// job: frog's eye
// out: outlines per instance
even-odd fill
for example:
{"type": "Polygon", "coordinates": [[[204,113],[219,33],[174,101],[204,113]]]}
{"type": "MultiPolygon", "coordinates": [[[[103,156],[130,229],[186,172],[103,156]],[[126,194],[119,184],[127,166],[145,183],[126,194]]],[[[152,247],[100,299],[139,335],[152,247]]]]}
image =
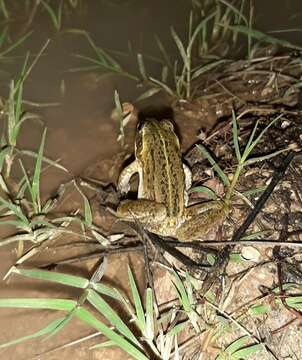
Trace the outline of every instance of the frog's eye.
{"type": "Polygon", "coordinates": [[[161,123],[165,129],[172,131],[174,131],[174,126],[172,122],[169,120],[165,119],[161,121],[161,123]]]}

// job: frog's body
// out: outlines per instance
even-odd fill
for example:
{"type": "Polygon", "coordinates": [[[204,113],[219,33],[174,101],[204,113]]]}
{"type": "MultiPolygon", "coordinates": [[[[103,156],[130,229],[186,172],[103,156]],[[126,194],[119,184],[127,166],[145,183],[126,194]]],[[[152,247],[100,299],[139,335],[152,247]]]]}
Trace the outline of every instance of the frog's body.
{"type": "Polygon", "coordinates": [[[138,200],[125,200],[121,202],[117,210],[117,216],[132,221],[136,219],[142,223],[146,229],[159,235],[176,237],[180,240],[191,240],[199,238],[209,230],[220,215],[224,214],[224,204],[220,201],[212,201],[208,203],[198,204],[187,208],[188,198],[187,192],[191,186],[192,178],[190,170],[182,161],[179,140],[174,130],[172,122],[168,120],[159,121],[154,119],[148,119],[143,124],[136,136],[135,161],[123,170],[119,178],[118,187],[122,193],[128,193],[130,179],[136,171],[139,175],[138,200]]]}

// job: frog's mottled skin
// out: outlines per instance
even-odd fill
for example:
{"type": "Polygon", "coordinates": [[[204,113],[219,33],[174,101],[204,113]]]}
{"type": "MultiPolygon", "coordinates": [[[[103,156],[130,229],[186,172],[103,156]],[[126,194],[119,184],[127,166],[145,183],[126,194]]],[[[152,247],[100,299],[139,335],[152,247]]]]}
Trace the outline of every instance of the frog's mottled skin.
{"type": "Polygon", "coordinates": [[[159,235],[175,237],[181,240],[189,240],[198,239],[214,226],[218,219],[225,217],[224,205],[222,201],[212,201],[187,207],[188,198],[187,191],[191,186],[192,179],[190,169],[182,163],[179,140],[174,130],[172,122],[168,120],[159,121],[154,119],[147,119],[143,124],[136,137],[135,161],[123,170],[119,178],[118,189],[123,193],[128,193],[130,179],[133,174],[139,172],[138,200],[123,200],[118,207],[117,214],[121,218],[132,221],[136,219],[142,223],[146,229],[159,235]]]}

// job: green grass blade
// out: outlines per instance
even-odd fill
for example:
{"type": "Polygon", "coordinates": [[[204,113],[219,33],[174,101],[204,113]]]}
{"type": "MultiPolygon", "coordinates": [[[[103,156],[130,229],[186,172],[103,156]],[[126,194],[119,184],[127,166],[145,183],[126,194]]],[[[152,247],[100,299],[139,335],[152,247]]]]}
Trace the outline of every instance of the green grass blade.
{"type": "Polygon", "coordinates": [[[92,224],[92,212],[90,204],[88,199],[84,193],[82,192],[78,186],[76,186],[84,201],[84,221],[86,226],[90,227],[92,224]]]}
{"type": "Polygon", "coordinates": [[[266,34],[260,31],[252,29],[248,26],[240,25],[236,25],[232,26],[228,26],[231,30],[236,31],[245,35],[251,36],[253,38],[259,41],[267,42],[268,43],[273,44],[280,45],[284,47],[300,50],[302,50],[302,47],[291,43],[285,40],[280,39],[266,34]]]}
{"type": "Polygon", "coordinates": [[[56,327],[54,327],[49,331],[48,335],[45,340],[46,340],[51,337],[55,335],[59,332],[71,321],[75,314],[75,309],[69,313],[58,323],[56,327]]]}
{"type": "Polygon", "coordinates": [[[238,350],[242,347],[246,345],[247,345],[248,342],[250,338],[249,336],[242,336],[234,341],[226,348],[225,352],[229,354],[232,354],[238,350]]]}
{"type": "Polygon", "coordinates": [[[254,344],[246,347],[237,351],[236,353],[233,353],[231,359],[234,360],[248,359],[250,355],[254,354],[264,349],[263,345],[261,344],[254,344]]]}
{"type": "Polygon", "coordinates": [[[203,65],[194,70],[192,76],[192,80],[198,77],[206,72],[207,72],[213,69],[223,63],[227,62],[229,60],[225,60],[221,59],[221,60],[214,61],[209,63],[205,65],[203,65]]]}
{"type": "Polygon", "coordinates": [[[77,304],[77,302],[73,300],[60,299],[44,298],[9,298],[5,299],[0,299],[0,308],[23,308],[40,309],[57,310],[66,311],[70,312],[77,304]]]}
{"type": "Polygon", "coordinates": [[[291,150],[288,148],[284,149],[281,149],[270,154],[265,155],[248,159],[244,164],[244,166],[250,165],[255,163],[257,162],[261,162],[272,158],[282,153],[291,150]]]}
{"type": "Polygon", "coordinates": [[[148,358],[139,350],[129,342],[112,330],[107,326],[95,318],[90,312],[83,308],[79,308],[76,312],[77,317],[84,322],[88,323],[88,324],[104,334],[108,339],[112,341],[118,346],[132,356],[137,360],[148,360],[148,358]]]}
{"type": "Polygon", "coordinates": [[[15,216],[19,218],[25,225],[29,227],[29,221],[25,215],[22,212],[21,208],[18,206],[9,201],[5,200],[4,198],[0,197],[0,202],[13,212],[15,216]]]}
{"type": "Polygon", "coordinates": [[[280,114],[267,125],[261,132],[258,136],[251,144],[248,149],[248,155],[250,154],[253,149],[259,142],[268,129],[278,121],[278,120],[284,115],[280,114]]]}
{"type": "Polygon", "coordinates": [[[162,82],[152,77],[150,77],[149,80],[151,81],[162,88],[164,90],[170,95],[174,97],[174,93],[172,89],[169,86],[162,82]]]}
{"type": "Polygon", "coordinates": [[[143,58],[143,55],[140,53],[138,53],[137,56],[137,60],[140,73],[143,79],[143,80],[147,81],[148,80],[148,76],[147,75],[145,66],[143,58]]]}
{"type": "MultiPolygon", "coordinates": [[[[22,221],[14,220],[0,220],[0,225],[12,225],[16,227],[17,228],[19,228],[25,230],[24,227],[25,229],[25,225],[22,221]]],[[[1,244],[1,239],[0,241],[0,246],[1,244]]]]}
{"type": "Polygon", "coordinates": [[[13,149],[9,146],[7,146],[3,148],[0,151],[0,173],[2,170],[3,164],[6,157],[11,151],[13,149]]]}
{"type": "Polygon", "coordinates": [[[136,318],[137,316],[136,322],[142,333],[144,333],[145,327],[146,327],[144,310],[143,307],[138,290],[131,270],[129,266],[128,269],[128,277],[132,295],[135,307],[136,313],[136,318]]]}
{"type": "Polygon", "coordinates": [[[116,300],[121,301],[121,300],[120,296],[117,295],[116,290],[117,289],[113,289],[105,285],[98,283],[94,283],[93,285],[92,283],[92,288],[98,292],[99,293],[110,297],[116,300]]]}
{"type": "Polygon", "coordinates": [[[5,51],[0,52],[0,57],[2,57],[6,55],[23,43],[32,33],[31,31],[15,41],[14,43],[4,50],[5,51]]]}
{"type": "Polygon", "coordinates": [[[193,33],[189,42],[187,52],[191,53],[191,51],[193,47],[193,45],[197,36],[203,28],[206,28],[206,26],[209,20],[210,20],[215,16],[217,12],[215,11],[200,22],[195,29],[193,33]]]}
{"type": "Polygon", "coordinates": [[[247,27],[248,25],[248,21],[246,17],[245,18],[244,13],[239,10],[234,6],[232,4],[225,0],[218,0],[222,3],[230,9],[231,9],[233,13],[237,15],[239,20],[239,22],[241,18],[247,27]]]}
{"type": "Polygon", "coordinates": [[[34,204],[36,204],[36,208],[37,212],[41,212],[40,193],[40,179],[42,163],[44,147],[47,129],[45,128],[43,132],[42,138],[37,158],[33,177],[31,189],[32,189],[32,199],[34,204]]]}
{"type": "Polygon", "coordinates": [[[2,349],[28,340],[48,334],[58,327],[59,325],[64,319],[62,318],[55,320],[42,329],[30,335],[25,336],[8,342],[1,344],[0,345],[0,349],[2,349]]]}
{"type": "MultiPolygon", "coordinates": [[[[23,177],[25,181],[25,186],[22,196],[26,190],[26,189],[28,190],[30,194],[32,199],[33,199],[32,187],[27,173],[25,169],[21,160],[20,158],[19,160],[20,166],[22,170],[24,176],[23,177]]],[[[22,188],[22,184],[21,186],[20,190],[22,188]]]]}
{"type": "MultiPolygon", "coordinates": [[[[43,156],[42,158],[44,162],[57,168],[64,171],[69,173],[69,170],[67,169],[63,166],[57,163],[57,161],[55,161],[43,156]]],[[[35,158],[37,158],[38,154],[32,151],[28,150],[17,150],[18,153],[22,154],[35,158]]]]}
{"type": "Polygon", "coordinates": [[[207,150],[203,145],[196,145],[198,149],[204,157],[206,157],[212,166],[214,171],[216,171],[216,172],[226,187],[230,186],[230,182],[228,178],[220,167],[207,150]]]}
{"type": "Polygon", "coordinates": [[[199,193],[203,193],[207,195],[210,199],[215,200],[219,199],[218,198],[217,194],[211,189],[205,186],[196,186],[198,187],[194,187],[189,190],[189,193],[193,193],[195,192],[199,193]]]}
{"type": "Polygon", "coordinates": [[[188,57],[186,51],[182,42],[178,35],[175,31],[173,27],[171,27],[171,31],[172,37],[175,42],[181,56],[184,64],[188,71],[189,69],[190,71],[190,65],[188,57]]]}
{"type": "Polygon", "coordinates": [[[233,140],[235,151],[236,156],[238,161],[239,164],[241,160],[241,155],[239,146],[238,137],[238,128],[237,119],[234,111],[232,108],[232,128],[233,140]]]}
{"type": "Polygon", "coordinates": [[[250,150],[255,134],[259,124],[259,120],[257,120],[253,129],[251,133],[248,141],[245,147],[244,151],[242,155],[242,160],[244,160],[245,161],[249,154],[251,150],[250,150]]]}
{"type": "Polygon", "coordinates": [[[155,35],[155,39],[159,49],[163,56],[163,58],[168,67],[171,69],[173,68],[170,58],[167,51],[166,50],[160,39],[156,36],[155,35]]]}
{"type": "Polygon", "coordinates": [[[188,295],[185,287],[182,281],[176,271],[173,271],[173,274],[175,278],[175,280],[174,284],[177,290],[178,295],[181,303],[185,311],[185,312],[190,313],[192,310],[188,295]]]}
{"type": "Polygon", "coordinates": [[[101,314],[123,335],[128,339],[138,346],[139,346],[139,342],[131,331],[116,312],[112,309],[110,305],[104,300],[103,300],[101,296],[97,294],[94,290],[90,289],[88,292],[87,300],[98,310],[100,314],[101,314]]]}
{"type": "Polygon", "coordinates": [[[162,90],[158,87],[152,87],[152,88],[146,91],[137,98],[136,101],[141,101],[153,96],[154,95],[161,91],[162,90]]]}
{"type": "Polygon", "coordinates": [[[147,288],[146,293],[146,329],[145,334],[146,338],[150,341],[152,341],[154,337],[154,311],[153,296],[153,292],[151,288],[147,288]]]}
{"type": "MultiPolygon", "coordinates": [[[[42,4],[45,8],[54,26],[57,31],[60,30],[60,8],[59,8],[58,12],[58,16],[53,9],[46,1],[42,0],[41,2],[42,4]]],[[[61,8],[62,3],[62,1],[60,6],[61,8]]]]}
{"type": "Polygon", "coordinates": [[[181,322],[176,325],[170,330],[168,331],[167,336],[174,336],[181,332],[182,331],[189,326],[190,326],[190,321],[188,320],[181,322]]]}
{"type": "Polygon", "coordinates": [[[14,267],[12,270],[13,273],[28,277],[45,281],[50,281],[69,286],[83,289],[87,288],[89,284],[89,280],[85,278],[77,276],[61,273],[56,273],[52,271],[41,270],[27,269],[23,269],[19,267],[14,267]]]}

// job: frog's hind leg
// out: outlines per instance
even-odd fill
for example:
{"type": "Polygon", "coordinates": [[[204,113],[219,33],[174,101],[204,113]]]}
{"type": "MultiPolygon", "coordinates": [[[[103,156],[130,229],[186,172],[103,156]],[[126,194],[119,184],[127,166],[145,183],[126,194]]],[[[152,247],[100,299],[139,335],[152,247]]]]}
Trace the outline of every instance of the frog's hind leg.
{"type": "Polygon", "coordinates": [[[162,204],[151,200],[143,199],[139,199],[137,200],[123,200],[119,205],[116,214],[119,217],[125,219],[123,220],[135,221],[135,219],[143,223],[163,221],[167,216],[167,212],[166,207],[162,204]]]}
{"type": "Polygon", "coordinates": [[[195,240],[200,239],[210,231],[210,230],[218,225],[225,219],[227,210],[223,201],[210,201],[210,202],[199,204],[197,204],[185,209],[184,216],[184,222],[177,228],[176,235],[177,239],[182,240],[195,240]]]}

